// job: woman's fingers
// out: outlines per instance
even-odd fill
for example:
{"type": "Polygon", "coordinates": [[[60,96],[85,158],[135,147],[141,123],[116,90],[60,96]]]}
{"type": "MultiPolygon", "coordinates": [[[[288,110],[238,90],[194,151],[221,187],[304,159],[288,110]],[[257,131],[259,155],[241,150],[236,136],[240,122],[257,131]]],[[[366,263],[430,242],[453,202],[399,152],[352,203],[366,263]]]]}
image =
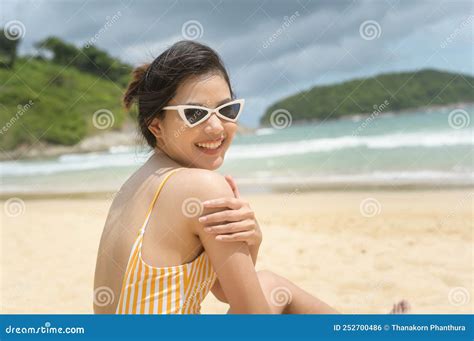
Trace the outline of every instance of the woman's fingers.
{"type": "Polygon", "coordinates": [[[246,201],[240,198],[240,194],[237,185],[232,177],[229,175],[225,177],[234,194],[235,198],[222,198],[206,201],[202,203],[205,208],[211,208],[224,207],[230,209],[200,217],[199,221],[205,225],[204,230],[210,234],[216,235],[215,239],[220,241],[229,242],[243,241],[251,244],[258,240],[258,225],[256,225],[255,214],[246,201]]]}
{"type": "Polygon", "coordinates": [[[232,177],[233,176],[228,175],[226,176],[225,177],[226,181],[228,182],[236,198],[240,198],[240,193],[239,191],[236,183],[232,177]]]}
{"type": "Polygon", "coordinates": [[[242,232],[254,230],[255,229],[254,222],[251,220],[245,220],[241,221],[232,223],[217,225],[206,227],[203,229],[207,232],[213,234],[225,234],[242,232]]]}
{"type": "Polygon", "coordinates": [[[209,200],[202,202],[202,204],[205,208],[209,208],[226,207],[235,210],[240,208],[243,204],[240,199],[232,198],[221,198],[217,199],[209,200]]]}
{"type": "Polygon", "coordinates": [[[243,232],[227,235],[217,235],[215,239],[220,241],[231,242],[242,241],[246,242],[250,239],[252,238],[253,232],[249,231],[245,232],[243,232]]]}
{"type": "Polygon", "coordinates": [[[211,224],[223,222],[229,222],[240,221],[246,219],[254,219],[254,214],[252,210],[226,210],[199,217],[199,222],[207,224],[211,224]]]}

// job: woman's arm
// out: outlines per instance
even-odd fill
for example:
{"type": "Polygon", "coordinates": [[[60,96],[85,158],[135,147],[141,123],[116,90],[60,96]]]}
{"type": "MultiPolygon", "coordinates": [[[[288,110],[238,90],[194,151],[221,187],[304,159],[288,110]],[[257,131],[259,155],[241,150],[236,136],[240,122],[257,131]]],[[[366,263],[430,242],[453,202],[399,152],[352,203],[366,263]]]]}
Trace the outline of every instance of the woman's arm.
{"type": "MultiPolygon", "coordinates": [[[[211,231],[205,228],[205,231],[213,234],[228,239],[220,240],[224,242],[243,241],[248,244],[254,267],[256,264],[260,245],[262,241],[262,233],[255,215],[248,202],[247,202],[240,197],[240,192],[237,185],[232,176],[228,175],[225,178],[231,189],[235,198],[221,198],[217,200],[204,202],[204,207],[211,208],[222,208],[227,209],[228,213],[240,213],[237,217],[238,223],[234,223],[222,224],[221,222],[215,223],[204,223],[208,227],[214,227],[211,231]],[[251,219],[247,216],[251,212],[251,219]]],[[[220,301],[224,303],[228,303],[227,299],[220,285],[219,280],[216,280],[211,290],[215,297],[220,301]]],[[[221,221],[225,221],[226,216],[222,216],[221,221]]],[[[205,216],[203,214],[200,219],[205,216]]]]}
{"type": "MultiPolygon", "coordinates": [[[[247,241],[254,265],[256,265],[258,254],[259,249],[262,241],[262,233],[255,215],[254,214],[255,227],[253,233],[255,237],[251,238],[247,241]],[[253,242],[249,242],[253,239],[253,242]]],[[[229,184],[234,194],[235,198],[240,199],[240,192],[236,183],[232,176],[228,175],[225,178],[229,184]]]]}
{"type": "MultiPolygon", "coordinates": [[[[224,243],[217,240],[211,235],[205,232],[202,224],[198,219],[200,215],[189,216],[188,221],[191,229],[200,239],[217,275],[223,294],[233,313],[271,313],[256,273],[248,245],[244,242],[238,241],[231,243],[224,243]]],[[[180,187],[184,192],[183,200],[196,199],[201,202],[218,198],[233,197],[233,193],[226,181],[222,176],[215,172],[199,169],[187,169],[179,174],[184,183],[180,187]]],[[[223,210],[220,208],[203,208],[203,215],[223,210]]]]}
{"type": "Polygon", "coordinates": [[[199,219],[205,226],[205,231],[213,235],[219,240],[223,242],[245,241],[248,245],[254,265],[256,265],[259,248],[262,241],[262,233],[254,212],[249,203],[240,197],[240,193],[236,183],[230,175],[225,177],[235,197],[231,198],[220,198],[216,200],[207,201],[203,203],[205,208],[220,208],[225,210],[209,215],[202,215],[199,219]]]}

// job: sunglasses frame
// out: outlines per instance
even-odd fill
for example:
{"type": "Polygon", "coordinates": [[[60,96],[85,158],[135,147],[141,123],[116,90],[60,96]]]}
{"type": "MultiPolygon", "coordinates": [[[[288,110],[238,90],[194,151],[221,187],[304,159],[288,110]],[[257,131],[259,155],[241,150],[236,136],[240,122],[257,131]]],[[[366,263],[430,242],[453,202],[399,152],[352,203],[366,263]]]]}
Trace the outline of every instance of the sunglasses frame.
{"type": "Polygon", "coordinates": [[[215,112],[217,116],[227,121],[233,122],[237,121],[244,108],[245,100],[243,99],[237,99],[223,104],[218,107],[213,109],[205,107],[192,105],[182,105],[170,106],[166,106],[161,110],[177,110],[181,118],[189,128],[194,127],[204,122],[215,112]],[[199,121],[192,124],[187,120],[185,113],[185,109],[199,109],[207,111],[207,114],[199,121]],[[240,104],[240,109],[236,117],[232,119],[221,114],[219,110],[223,108],[233,104],[238,104],[236,103],[240,104]]]}

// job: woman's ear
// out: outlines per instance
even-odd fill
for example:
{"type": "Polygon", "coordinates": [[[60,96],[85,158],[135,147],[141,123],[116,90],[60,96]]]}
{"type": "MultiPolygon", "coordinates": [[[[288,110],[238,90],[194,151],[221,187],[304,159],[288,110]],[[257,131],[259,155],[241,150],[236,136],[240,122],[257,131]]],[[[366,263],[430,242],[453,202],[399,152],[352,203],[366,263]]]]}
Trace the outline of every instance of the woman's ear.
{"type": "Polygon", "coordinates": [[[162,122],[156,117],[155,117],[148,126],[148,130],[154,135],[157,140],[162,138],[162,122]]]}

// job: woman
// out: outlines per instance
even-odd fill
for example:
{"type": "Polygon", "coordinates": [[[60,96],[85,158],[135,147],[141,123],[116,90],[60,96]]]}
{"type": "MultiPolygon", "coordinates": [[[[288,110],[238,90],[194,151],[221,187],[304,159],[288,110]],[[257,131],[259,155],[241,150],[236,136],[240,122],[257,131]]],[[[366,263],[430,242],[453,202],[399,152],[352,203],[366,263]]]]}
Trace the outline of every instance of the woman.
{"type": "Polygon", "coordinates": [[[237,120],[244,106],[244,100],[235,99],[226,69],[219,57],[210,47],[191,41],[179,41],[156,58],[153,63],[136,69],[124,97],[125,106],[128,110],[135,101],[138,105],[138,121],[142,134],[154,152],[150,159],[127,180],[114,199],[104,229],[99,248],[95,277],[94,312],[99,313],[138,314],[199,313],[201,303],[210,290],[221,301],[230,304],[229,313],[337,313],[334,309],[298,287],[288,280],[269,271],[255,271],[255,265],[262,236],[253,211],[245,200],[241,199],[235,184],[230,177],[226,178],[213,171],[220,167],[237,130],[237,120]],[[105,304],[99,301],[98,296],[105,291],[112,298],[105,304]]]}

